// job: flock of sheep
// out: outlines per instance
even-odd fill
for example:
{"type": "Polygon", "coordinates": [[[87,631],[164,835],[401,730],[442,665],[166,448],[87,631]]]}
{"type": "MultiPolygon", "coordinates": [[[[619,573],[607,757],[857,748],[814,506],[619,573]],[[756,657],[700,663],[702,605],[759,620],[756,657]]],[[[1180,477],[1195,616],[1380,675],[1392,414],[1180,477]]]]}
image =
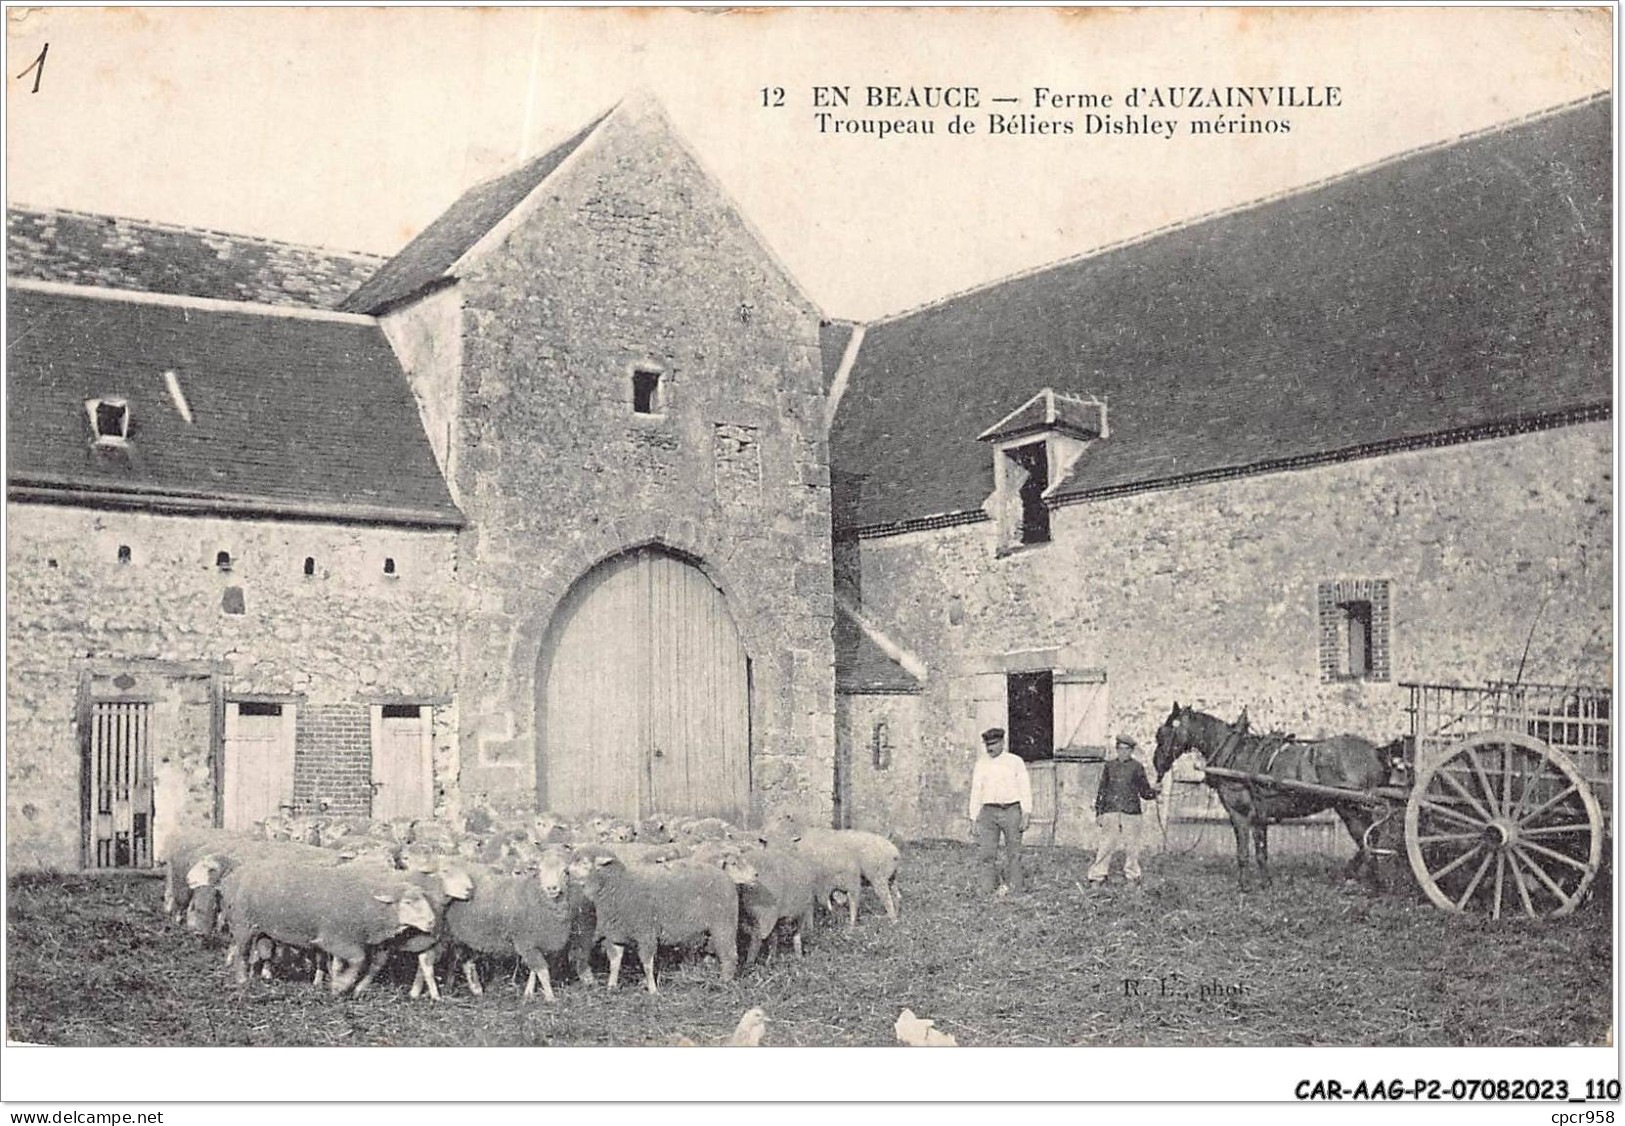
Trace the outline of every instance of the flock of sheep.
{"type": "Polygon", "coordinates": [[[546,813],[524,824],[505,824],[480,813],[458,833],[437,822],[272,818],[254,836],[207,829],[184,834],[167,848],[164,911],[199,934],[227,933],[227,959],[244,985],[257,968],[267,978],[274,958],[301,952],[315,961],[314,976],[336,994],[366,990],[395,953],[415,957],[418,966],[410,995],[440,998],[439,965],[451,957],[476,995],[482,992],[478,966],[480,956],[517,957],[529,973],[524,993],[554,999],[550,965],[556,958],[589,985],[595,981],[589,957],[601,941],[609,962],[608,986],[616,988],[626,947],[636,950],[649,992],[656,992],[655,955],[660,946],[691,949],[708,940],[726,981],[737,973],[741,938],[747,966],[755,962],[765,941],[771,958],[776,931],[787,933],[798,956],[818,906],[834,915],[837,897],[844,900],[848,928],[856,925],[861,889],[867,882],[893,921],[897,919],[899,849],[890,839],[867,831],[803,828],[788,818],[768,833],[742,830],[717,818],[647,819],[636,824],[603,815],[572,824],[546,813]]]}

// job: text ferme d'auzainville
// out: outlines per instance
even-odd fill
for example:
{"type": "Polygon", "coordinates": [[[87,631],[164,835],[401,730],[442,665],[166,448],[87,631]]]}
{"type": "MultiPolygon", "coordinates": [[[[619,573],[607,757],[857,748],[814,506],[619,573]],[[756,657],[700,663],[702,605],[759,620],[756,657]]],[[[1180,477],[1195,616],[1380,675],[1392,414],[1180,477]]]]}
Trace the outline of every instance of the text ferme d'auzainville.
{"type": "MultiPolygon", "coordinates": [[[[809,92],[814,122],[819,133],[881,137],[919,135],[1145,135],[1171,139],[1182,131],[1191,135],[1284,134],[1292,130],[1291,112],[1339,108],[1345,103],[1341,85],[1134,85],[1118,91],[1065,90],[1037,84],[1019,93],[994,92],[975,85],[944,86],[814,85],[809,92]]],[[[778,108],[787,104],[783,88],[766,88],[761,91],[765,107],[778,108]]]]}

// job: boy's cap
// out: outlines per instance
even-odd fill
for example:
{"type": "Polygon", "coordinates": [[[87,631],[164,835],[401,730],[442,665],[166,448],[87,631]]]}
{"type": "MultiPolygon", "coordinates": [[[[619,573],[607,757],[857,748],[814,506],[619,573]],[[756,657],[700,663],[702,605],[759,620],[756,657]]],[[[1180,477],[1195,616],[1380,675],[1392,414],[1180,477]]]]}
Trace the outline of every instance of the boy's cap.
{"type": "Polygon", "coordinates": [[[984,730],[981,737],[984,744],[996,743],[1003,740],[1005,733],[1004,729],[998,727],[995,727],[984,730]]]}

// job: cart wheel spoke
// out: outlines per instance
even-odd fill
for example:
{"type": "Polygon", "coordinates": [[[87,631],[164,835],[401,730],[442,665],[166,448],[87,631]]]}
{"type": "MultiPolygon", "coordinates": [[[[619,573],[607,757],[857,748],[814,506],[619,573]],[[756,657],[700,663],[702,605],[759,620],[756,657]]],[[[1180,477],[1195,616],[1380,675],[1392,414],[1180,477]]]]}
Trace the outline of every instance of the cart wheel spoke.
{"type": "Polygon", "coordinates": [[[1522,875],[1515,854],[1509,853],[1504,855],[1507,864],[1511,871],[1526,913],[1531,918],[1539,918],[1538,913],[1535,909],[1522,875]]]}
{"type": "Polygon", "coordinates": [[[1528,823],[1566,799],[1570,795],[1580,793],[1579,784],[1570,783],[1565,789],[1532,812],[1524,815],[1521,823],[1528,823]]]}
{"type": "Polygon", "coordinates": [[[1533,853],[1567,865],[1583,873],[1591,872],[1589,866],[1582,862],[1560,852],[1525,840],[1520,840],[1514,846],[1523,856],[1526,862],[1532,865],[1534,861],[1526,854],[1533,853]]]}
{"type": "Polygon", "coordinates": [[[1482,838],[1482,832],[1465,832],[1461,833],[1440,834],[1417,837],[1418,843],[1425,845],[1474,840],[1482,838]]]}
{"type": "Polygon", "coordinates": [[[1483,847],[1482,841],[1464,852],[1442,867],[1430,873],[1436,882],[1465,863],[1479,852],[1483,847]]]}
{"type": "Polygon", "coordinates": [[[1496,814],[1500,813],[1504,807],[1498,803],[1496,789],[1490,780],[1479,758],[1472,748],[1465,748],[1464,755],[1468,760],[1478,781],[1488,805],[1489,812],[1496,814]]]}
{"type": "Polygon", "coordinates": [[[1424,798],[1419,800],[1420,806],[1432,813],[1452,821],[1472,827],[1481,831],[1488,826],[1486,822],[1474,819],[1436,801],[1424,798]]]}
{"type": "MultiPolygon", "coordinates": [[[[1462,895],[1456,902],[1458,908],[1464,910],[1467,903],[1472,897],[1489,866],[1492,859],[1496,859],[1496,855],[1486,852],[1483,860],[1462,895]]],[[[1499,886],[1499,881],[1497,881],[1497,889],[1499,886]]]]}
{"type": "Polygon", "coordinates": [[[1452,772],[1447,769],[1440,769],[1436,776],[1457,792],[1463,799],[1467,801],[1486,823],[1494,820],[1493,814],[1488,810],[1454,777],[1452,772]]]}
{"type": "Polygon", "coordinates": [[[1545,826],[1528,829],[1520,829],[1520,838],[1555,836],[1559,835],[1589,832],[1592,827],[1588,824],[1584,822],[1553,826],[1545,826]]]}
{"type": "Polygon", "coordinates": [[[1504,874],[1506,859],[1504,854],[1497,852],[1496,857],[1496,868],[1494,901],[1492,913],[1492,919],[1499,920],[1501,913],[1503,898],[1504,874]]]}

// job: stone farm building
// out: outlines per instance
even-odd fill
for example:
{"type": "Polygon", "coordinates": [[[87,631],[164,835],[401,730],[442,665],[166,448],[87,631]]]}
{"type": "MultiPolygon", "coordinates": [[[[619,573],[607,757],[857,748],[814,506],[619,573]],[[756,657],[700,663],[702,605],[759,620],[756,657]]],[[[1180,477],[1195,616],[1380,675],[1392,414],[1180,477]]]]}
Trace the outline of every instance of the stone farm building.
{"type": "Polygon", "coordinates": [[[277,811],[454,819],[471,809],[703,813],[760,823],[782,812],[920,837],[963,834],[962,807],[979,729],[1007,725],[1041,777],[1052,839],[1085,841],[1095,755],[1114,729],[1148,738],[1173,699],[1250,712],[1255,725],[1393,736],[1403,725],[1401,680],[1510,678],[1528,641],[1527,679],[1607,682],[1611,658],[1611,101],[1596,98],[859,327],[822,316],[646,98],[631,98],[548,152],[470,190],[391,260],[68,211],[8,213],[7,817],[11,867],[145,867],[180,825],[244,826],[277,811]]]}

